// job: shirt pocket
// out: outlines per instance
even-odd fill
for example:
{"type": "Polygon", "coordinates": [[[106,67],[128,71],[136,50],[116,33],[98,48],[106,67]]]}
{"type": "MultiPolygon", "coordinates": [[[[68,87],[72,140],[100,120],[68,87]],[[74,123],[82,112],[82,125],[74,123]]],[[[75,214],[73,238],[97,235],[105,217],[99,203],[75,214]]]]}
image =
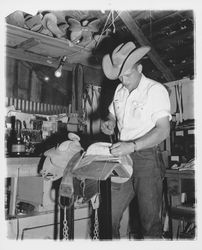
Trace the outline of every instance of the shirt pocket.
{"type": "Polygon", "coordinates": [[[143,120],[144,110],[144,103],[139,103],[133,102],[131,106],[131,112],[130,112],[132,117],[134,118],[132,119],[139,120],[143,120]]]}

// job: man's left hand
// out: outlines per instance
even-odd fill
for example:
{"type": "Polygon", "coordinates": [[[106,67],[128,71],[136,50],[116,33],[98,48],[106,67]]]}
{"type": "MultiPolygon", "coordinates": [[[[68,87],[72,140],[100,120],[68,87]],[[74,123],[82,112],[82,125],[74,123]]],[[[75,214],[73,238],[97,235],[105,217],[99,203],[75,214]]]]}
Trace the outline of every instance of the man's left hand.
{"type": "Polygon", "coordinates": [[[115,156],[117,156],[126,155],[131,153],[134,152],[134,143],[130,142],[118,142],[114,144],[113,144],[110,149],[111,154],[115,156]]]}

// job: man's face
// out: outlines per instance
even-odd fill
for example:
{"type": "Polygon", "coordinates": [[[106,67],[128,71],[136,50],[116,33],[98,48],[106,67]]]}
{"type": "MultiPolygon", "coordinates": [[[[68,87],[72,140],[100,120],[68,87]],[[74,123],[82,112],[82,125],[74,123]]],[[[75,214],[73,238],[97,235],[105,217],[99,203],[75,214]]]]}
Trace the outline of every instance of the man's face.
{"type": "Polygon", "coordinates": [[[134,84],[135,80],[139,77],[140,71],[139,73],[138,69],[136,65],[135,66],[130,69],[129,69],[119,76],[119,79],[125,87],[129,86],[133,84],[134,84]]]}

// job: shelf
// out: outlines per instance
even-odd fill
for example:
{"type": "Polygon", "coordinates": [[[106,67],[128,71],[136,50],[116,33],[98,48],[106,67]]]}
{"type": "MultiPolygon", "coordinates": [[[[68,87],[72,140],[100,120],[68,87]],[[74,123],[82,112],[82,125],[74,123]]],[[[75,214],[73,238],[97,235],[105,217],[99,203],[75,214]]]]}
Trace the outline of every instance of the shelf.
{"type": "Polygon", "coordinates": [[[195,209],[192,207],[191,206],[189,207],[184,206],[180,205],[181,206],[173,207],[171,209],[171,215],[172,219],[183,220],[191,222],[194,222],[195,220],[195,209]]]}
{"type": "Polygon", "coordinates": [[[176,127],[171,130],[173,131],[186,130],[195,130],[195,126],[193,125],[187,126],[189,125],[185,126],[178,126],[180,127],[176,126],[176,127]]]}
{"type": "MultiPolygon", "coordinates": [[[[60,39],[49,36],[36,32],[23,28],[12,25],[6,24],[7,36],[6,42],[7,50],[7,56],[13,58],[27,61],[35,63],[41,64],[52,67],[57,67],[59,58],[66,55],[68,59],[64,65],[64,69],[68,70],[72,70],[73,64],[76,63],[80,63],[84,65],[89,65],[89,58],[93,56],[92,53],[92,49],[74,44],[67,39],[60,39]]],[[[91,65],[91,67],[97,68],[99,66],[91,65]]]]}
{"type": "Polygon", "coordinates": [[[38,176],[38,166],[40,162],[41,158],[42,157],[11,157],[6,159],[7,167],[7,177],[11,177],[26,176],[38,176]]]}
{"type": "Polygon", "coordinates": [[[184,170],[182,171],[181,169],[181,171],[173,169],[167,169],[165,175],[165,177],[169,178],[170,177],[175,178],[190,179],[194,179],[195,177],[195,170],[184,170]]]}
{"type": "Polygon", "coordinates": [[[47,211],[39,212],[38,211],[28,214],[20,214],[13,216],[9,216],[5,219],[8,220],[22,219],[24,218],[36,216],[42,216],[40,215],[50,214],[54,213],[54,210],[45,210],[47,211]]]}

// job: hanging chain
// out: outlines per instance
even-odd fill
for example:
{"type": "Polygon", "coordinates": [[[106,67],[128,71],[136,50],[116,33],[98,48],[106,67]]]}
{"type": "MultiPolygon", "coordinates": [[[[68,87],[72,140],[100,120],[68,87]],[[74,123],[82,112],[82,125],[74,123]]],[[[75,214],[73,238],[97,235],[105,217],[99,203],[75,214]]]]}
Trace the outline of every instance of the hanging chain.
{"type": "Polygon", "coordinates": [[[94,220],[94,225],[93,236],[93,240],[99,239],[99,225],[98,214],[98,210],[100,203],[99,197],[99,193],[97,194],[93,197],[91,199],[92,206],[95,211],[94,220]]]}
{"type": "Polygon", "coordinates": [[[99,238],[99,226],[98,215],[97,211],[98,213],[98,209],[95,209],[95,213],[94,224],[93,239],[94,240],[100,239],[99,238]]]}
{"type": "Polygon", "coordinates": [[[69,228],[67,223],[67,219],[66,214],[67,208],[65,205],[64,209],[64,213],[63,226],[63,239],[68,240],[69,238],[69,228]]]}

